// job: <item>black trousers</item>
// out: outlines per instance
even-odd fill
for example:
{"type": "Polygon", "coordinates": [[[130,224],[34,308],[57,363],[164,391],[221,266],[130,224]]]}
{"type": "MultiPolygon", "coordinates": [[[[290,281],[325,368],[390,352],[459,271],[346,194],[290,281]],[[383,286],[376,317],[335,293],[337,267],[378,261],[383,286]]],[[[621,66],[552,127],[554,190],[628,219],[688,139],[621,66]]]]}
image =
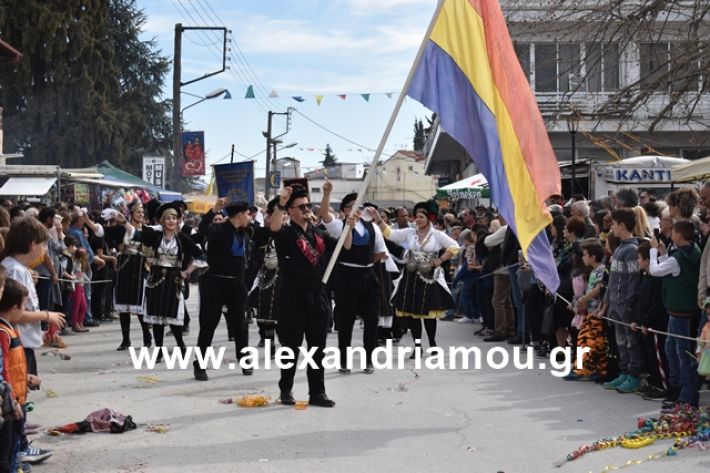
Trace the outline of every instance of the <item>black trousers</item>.
{"type": "Polygon", "coordinates": [[[316,288],[305,288],[287,280],[279,279],[278,297],[277,334],[281,345],[292,350],[293,358],[283,357],[284,362],[291,362],[295,365],[288,369],[282,369],[279,387],[281,392],[292,392],[298,360],[299,350],[305,337],[308,348],[316,347],[313,359],[318,368],[308,366],[307,375],[310,398],[325,393],[324,372],[322,364],[327,335],[329,301],[324,287],[316,288]]]}
{"type": "Polygon", "coordinates": [[[237,360],[241,357],[243,349],[248,346],[248,325],[245,314],[247,292],[242,280],[235,278],[220,277],[206,273],[199,283],[200,293],[200,307],[199,316],[200,328],[197,345],[203,352],[212,345],[214,334],[222,315],[222,308],[226,305],[228,310],[227,317],[231,320],[234,334],[237,360]]]}
{"type": "Polygon", "coordinates": [[[380,283],[373,268],[354,268],[338,265],[334,276],[335,298],[336,309],[335,313],[338,330],[338,343],[340,354],[340,368],[351,368],[346,366],[347,348],[351,346],[354,323],[358,315],[362,317],[364,324],[363,343],[369,365],[372,361],[372,352],[377,346],[377,331],[379,312],[379,303],[380,283]]]}

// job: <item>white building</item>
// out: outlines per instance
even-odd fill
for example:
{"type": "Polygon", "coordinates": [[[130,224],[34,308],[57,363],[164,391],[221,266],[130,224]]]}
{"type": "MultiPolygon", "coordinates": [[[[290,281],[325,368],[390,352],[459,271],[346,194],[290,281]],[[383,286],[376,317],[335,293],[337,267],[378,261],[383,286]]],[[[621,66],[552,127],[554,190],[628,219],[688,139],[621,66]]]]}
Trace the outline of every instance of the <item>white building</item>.
{"type": "Polygon", "coordinates": [[[394,207],[402,205],[411,208],[418,202],[424,201],[433,198],[436,192],[438,178],[425,174],[425,158],[424,153],[407,150],[399,150],[385,161],[378,165],[375,173],[372,177],[368,189],[367,200],[385,207],[394,207]]]}
{"type": "Polygon", "coordinates": [[[337,204],[341,202],[343,197],[349,193],[358,192],[365,177],[365,165],[356,163],[337,163],[336,165],[320,169],[305,173],[304,177],[308,179],[308,184],[311,202],[318,203],[323,199],[323,186],[326,181],[326,176],[333,185],[333,190],[331,194],[331,202],[337,204]]]}
{"type": "MultiPolygon", "coordinates": [[[[679,85],[670,82],[665,92],[654,92],[649,101],[636,108],[626,100],[618,101],[611,109],[607,103],[618,91],[638,83],[639,89],[658,86],[654,81],[688,45],[688,15],[670,14],[658,19],[664,34],[653,35],[638,31],[626,41],[619,39],[607,40],[598,33],[601,25],[581,20],[580,11],[551,11],[549,6],[560,2],[539,1],[503,0],[502,5],[520,62],[536,98],[547,127],[550,140],[560,163],[572,161],[572,140],[576,146],[574,161],[594,163],[617,160],[633,156],[655,154],[696,159],[710,154],[710,142],[706,145],[710,123],[710,96],[705,94],[694,104],[697,94],[673,95],[679,85]],[[649,125],[660,116],[670,100],[680,101],[671,114],[660,120],[652,133],[648,133],[649,125]],[[578,130],[573,136],[570,127],[572,115],[579,117],[578,130]]],[[[442,175],[448,182],[476,173],[470,158],[462,148],[441,129],[436,121],[426,147],[426,173],[442,175]]],[[[589,183],[589,164],[576,167],[576,189],[586,194],[589,183]]],[[[705,21],[699,25],[701,39],[710,35],[710,25],[705,21]]],[[[569,174],[563,175],[563,190],[569,195],[569,174]]],[[[676,8],[692,8],[693,2],[678,2],[676,8]]],[[[624,2],[626,8],[638,7],[639,1],[624,2]]],[[[583,7],[600,2],[580,2],[583,7]]],[[[698,82],[696,90],[701,91],[704,84],[698,82]]],[[[624,29],[622,22],[615,27],[624,29]]],[[[691,63],[687,67],[699,67],[691,63]]]]}

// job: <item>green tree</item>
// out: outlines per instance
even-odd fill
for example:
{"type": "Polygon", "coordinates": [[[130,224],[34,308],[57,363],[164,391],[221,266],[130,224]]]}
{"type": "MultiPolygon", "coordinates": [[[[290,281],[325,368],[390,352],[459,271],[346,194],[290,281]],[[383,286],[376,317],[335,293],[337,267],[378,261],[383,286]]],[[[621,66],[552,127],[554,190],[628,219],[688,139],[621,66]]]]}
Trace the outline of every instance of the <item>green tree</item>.
{"type": "Polygon", "coordinates": [[[414,151],[422,151],[424,148],[426,138],[425,133],[423,122],[421,119],[415,119],[414,126],[414,130],[413,147],[414,151]]]}
{"type": "Polygon", "coordinates": [[[62,2],[47,2],[36,0],[7,0],[0,5],[0,36],[23,53],[23,58],[17,66],[0,68],[0,102],[5,110],[6,152],[24,152],[26,164],[58,164],[64,167],[85,167],[107,160],[131,172],[137,172],[140,166],[139,154],[150,152],[163,154],[164,142],[169,141],[170,122],[166,115],[169,104],[157,100],[168,67],[167,60],[153,52],[154,43],[140,41],[138,35],[146,17],[135,7],[135,0],[66,0],[62,2]]]}
{"type": "Polygon", "coordinates": [[[324,158],[325,159],[320,162],[322,163],[324,167],[329,167],[334,165],[337,164],[337,160],[336,156],[333,152],[332,147],[328,144],[327,144],[325,149],[324,158]]]}

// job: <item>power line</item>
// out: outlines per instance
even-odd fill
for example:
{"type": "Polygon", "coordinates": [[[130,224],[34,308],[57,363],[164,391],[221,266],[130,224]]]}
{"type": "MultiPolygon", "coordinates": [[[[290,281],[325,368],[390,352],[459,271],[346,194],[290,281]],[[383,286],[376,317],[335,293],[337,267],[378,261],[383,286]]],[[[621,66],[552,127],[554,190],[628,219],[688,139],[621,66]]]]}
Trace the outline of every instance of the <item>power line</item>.
{"type": "MultiPolygon", "coordinates": [[[[198,25],[197,21],[187,8],[182,2],[181,0],[172,0],[173,3],[183,17],[188,20],[194,25],[198,25]]],[[[242,83],[242,79],[236,74],[240,71],[236,70],[232,67],[228,67],[230,73],[237,83],[242,83]]],[[[215,44],[210,48],[212,52],[217,58],[222,59],[222,52],[215,44]]],[[[252,103],[262,111],[267,114],[268,110],[262,105],[261,101],[258,100],[252,103]]],[[[199,30],[197,32],[209,41],[210,39],[206,32],[199,30]]],[[[230,57],[227,56],[231,66],[233,64],[230,57]]]]}
{"type": "Polygon", "coordinates": [[[331,134],[341,139],[357,146],[365,149],[368,151],[375,151],[368,146],[366,146],[349,139],[338,133],[333,131],[317,122],[304,114],[297,109],[294,109],[295,112],[313,124],[331,134]]]}

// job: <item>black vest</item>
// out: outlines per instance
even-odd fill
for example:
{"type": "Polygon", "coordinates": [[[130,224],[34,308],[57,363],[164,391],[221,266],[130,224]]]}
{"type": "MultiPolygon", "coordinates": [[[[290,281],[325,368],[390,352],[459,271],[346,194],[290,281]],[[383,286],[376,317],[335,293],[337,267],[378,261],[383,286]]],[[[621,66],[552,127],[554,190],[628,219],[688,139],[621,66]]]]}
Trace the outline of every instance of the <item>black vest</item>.
{"type": "MultiPolygon", "coordinates": [[[[365,266],[375,263],[374,262],[375,234],[375,230],[372,222],[367,222],[363,221],[361,222],[369,234],[369,239],[366,244],[358,245],[355,244],[355,232],[353,235],[353,242],[350,250],[342,250],[338,261],[365,266]]],[[[353,228],[351,231],[356,232],[353,228]]]]}

